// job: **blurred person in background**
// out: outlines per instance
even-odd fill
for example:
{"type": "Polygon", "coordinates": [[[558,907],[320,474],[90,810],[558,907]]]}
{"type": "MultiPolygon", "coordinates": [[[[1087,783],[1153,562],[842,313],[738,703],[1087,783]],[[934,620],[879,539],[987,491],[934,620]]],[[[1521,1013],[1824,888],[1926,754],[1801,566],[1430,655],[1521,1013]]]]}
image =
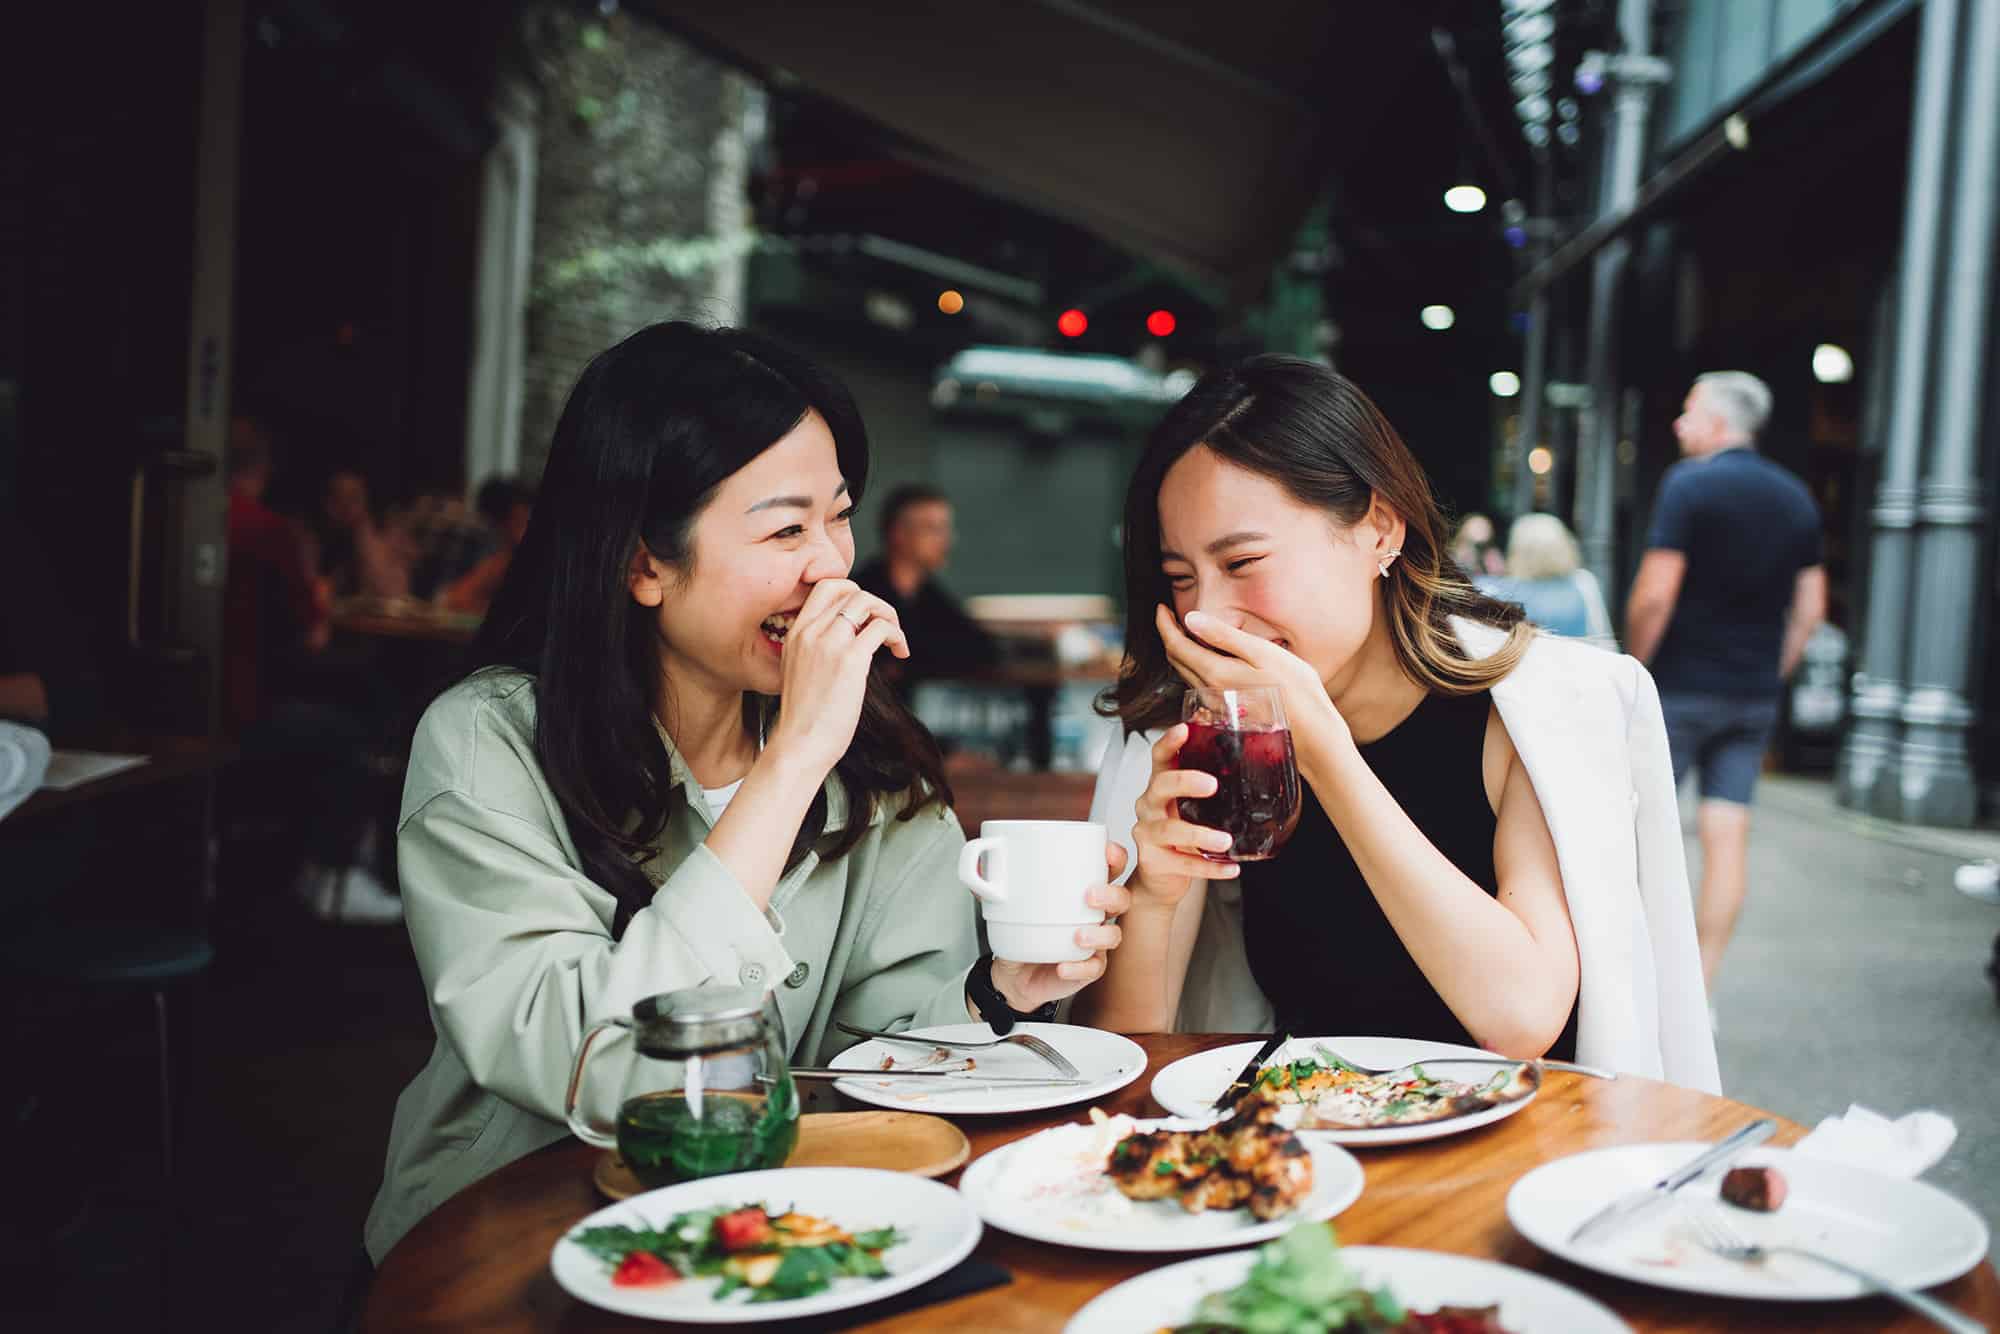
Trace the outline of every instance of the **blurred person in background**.
{"type": "Polygon", "coordinates": [[[1491,517],[1475,512],[1463,516],[1454,532],[1451,544],[1451,557],[1465,574],[1475,579],[1482,576],[1497,576],[1504,573],[1503,558],[1498,546],[1496,529],[1491,517]]]}
{"type": "Polygon", "coordinates": [[[1673,428],[1685,457],[1662,477],[1647,543],[1627,607],[1627,649],[1653,669],[1669,731],[1676,782],[1698,767],[1701,799],[1698,820],[1704,862],[1696,918],[1704,969],[1711,988],[1745,897],[1750,809],[1756,780],[1778,712],[1782,682],[1791,675],[1827,606],[1820,512],[1804,482],[1757,451],[1756,438],[1770,417],[1773,396],[1763,382],[1748,373],[1728,371],[1697,376],[1673,428]]]}
{"type": "Polygon", "coordinates": [[[954,544],[953,507],[947,496],[931,487],[913,484],[896,487],[886,499],[879,520],[883,552],[854,573],[855,583],[895,608],[910,642],[910,655],[899,676],[904,683],[957,673],[992,664],[997,648],[991,636],[969,616],[936,576],[947,564],[954,544]]]}
{"type": "Polygon", "coordinates": [[[239,415],[232,422],[226,460],[228,492],[227,565],[224,594],[223,711],[225,728],[237,734],[266,717],[275,678],[282,678],[299,657],[325,649],[329,636],[327,609],[309,566],[307,546],[299,529],[264,503],[275,468],[269,432],[255,419],[239,415]]]}
{"type": "Polygon", "coordinates": [[[318,568],[332,596],[393,599],[409,597],[412,559],[407,533],[378,522],[371,507],[367,480],[358,470],[340,467],[328,475],[320,497],[316,527],[318,568]]]}
{"type": "Polygon", "coordinates": [[[1521,604],[1529,620],[1547,631],[1567,637],[1589,639],[1609,646],[1613,641],[1609,616],[1595,575],[1581,567],[1580,549],[1574,536],[1558,516],[1534,512],[1517,518],[1509,529],[1505,576],[1475,578],[1474,582],[1493,597],[1521,604]]]}
{"type": "Polygon", "coordinates": [[[515,480],[495,478],[482,485],[478,495],[478,512],[495,546],[437,592],[439,603],[452,612],[483,615],[499,590],[513,556],[527,530],[532,511],[533,492],[515,480]]]}

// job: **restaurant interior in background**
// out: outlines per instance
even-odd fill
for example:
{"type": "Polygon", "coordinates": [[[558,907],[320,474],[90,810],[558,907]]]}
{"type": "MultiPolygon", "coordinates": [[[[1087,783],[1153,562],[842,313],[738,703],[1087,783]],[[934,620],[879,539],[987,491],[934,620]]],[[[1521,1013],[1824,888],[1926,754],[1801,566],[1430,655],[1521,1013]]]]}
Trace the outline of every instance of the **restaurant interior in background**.
{"type": "MultiPolygon", "coordinates": [[[[687,317],[753,328],[807,354],[851,385],[868,423],[875,465],[856,525],[857,567],[886,556],[879,506],[907,486],[948,506],[947,554],[922,572],[987,635],[987,653],[899,683],[944,748],[960,821],[1083,818],[1117,725],[1097,708],[1124,655],[1120,505],[1148,429],[1206,370],[1263,349],[1325,360],[1363,384],[1404,432],[1451,513],[1562,514],[1619,616],[1690,374],[1727,363],[1766,377],[1778,403],[1769,452],[1811,486],[1825,516],[1830,617],[1788,699],[1768,767],[1832,781],[1844,806],[1896,823],[1991,827],[2000,798],[2000,598],[1991,533],[2000,411],[1958,383],[1996,367],[1993,335],[1943,371],[1898,369],[1897,347],[1946,346],[1947,283],[1910,285],[1905,229],[1953,244],[1939,164],[1910,154],[1927,78],[1966,88],[1921,62],[1925,5],[1908,0],[1273,2],[1219,26],[1212,7],[1056,2],[986,9],[984,75],[1015,99],[998,112],[903,76],[973,48],[939,6],[855,7],[845,43],[817,43],[783,6],[632,0],[193,0],[44,12],[46,51],[88,52],[88,76],[33,71],[34,116],[0,140],[0,728],[0,808],[5,1034],[27,1058],[0,1076],[5,1240],[81,1237],[108,1217],[172,1248],[176,1214],[120,1213],[129,1182],[210,1169],[294,1095],[220,1054],[264,1042],[304,1064],[325,1054],[287,1027],[291,1005],[347,1036],[349,1011],[403,1003],[428,1034],[401,927],[394,840],[412,725],[455,676],[525,526],[564,396],[591,355],[653,319],[687,317]],[[1161,90],[1199,84],[1210,123],[1159,137],[1161,90]],[[1899,506],[1973,545],[1899,548],[1899,506]],[[1967,425],[1956,473],[1923,425],[1967,425]],[[1653,115],[1626,118],[1642,84],[1653,115]]],[[[371,1120],[330,1176],[376,1172],[388,1107],[371,1120]]],[[[298,1232],[350,1247],[353,1191],[333,1208],[298,1232]]],[[[1929,0],[1973,16],[2000,0],[1929,0]]],[[[301,1305],[328,1298],[328,1260],[301,1305]]]]}

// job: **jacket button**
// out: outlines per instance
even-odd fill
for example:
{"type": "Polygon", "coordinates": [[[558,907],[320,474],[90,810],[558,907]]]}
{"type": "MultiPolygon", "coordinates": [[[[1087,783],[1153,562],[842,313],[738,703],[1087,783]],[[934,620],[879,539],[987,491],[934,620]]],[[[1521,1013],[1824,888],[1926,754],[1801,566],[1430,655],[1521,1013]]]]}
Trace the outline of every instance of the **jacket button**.
{"type": "Polygon", "coordinates": [[[766,978],[766,969],[760,963],[752,962],[742,966],[739,975],[740,982],[746,986],[760,986],[766,978]]]}
{"type": "Polygon", "coordinates": [[[807,962],[799,961],[784,980],[787,987],[795,989],[803,986],[810,974],[810,967],[807,962]]]}

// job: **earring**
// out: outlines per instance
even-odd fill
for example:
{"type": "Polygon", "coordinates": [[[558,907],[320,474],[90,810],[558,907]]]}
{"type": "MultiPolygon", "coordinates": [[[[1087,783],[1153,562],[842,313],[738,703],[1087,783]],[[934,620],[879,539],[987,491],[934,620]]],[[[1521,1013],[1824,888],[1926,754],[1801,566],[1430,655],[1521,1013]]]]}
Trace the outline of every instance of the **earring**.
{"type": "Polygon", "coordinates": [[[1400,549],[1391,549],[1379,563],[1378,570],[1379,576],[1385,579],[1389,576],[1390,567],[1393,561],[1401,554],[1400,549]]]}

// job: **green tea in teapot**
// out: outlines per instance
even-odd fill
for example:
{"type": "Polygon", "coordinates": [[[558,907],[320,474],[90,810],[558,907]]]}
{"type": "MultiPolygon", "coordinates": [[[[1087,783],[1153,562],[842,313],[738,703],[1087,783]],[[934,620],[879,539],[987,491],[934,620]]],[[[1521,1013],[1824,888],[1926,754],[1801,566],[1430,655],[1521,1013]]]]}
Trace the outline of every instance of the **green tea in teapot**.
{"type": "Polygon", "coordinates": [[[715,1175],[782,1166],[797,1143],[798,1111],[789,1079],[775,1086],[768,1097],[740,1092],[709,1092],[701,1097],[698,1114],[684,1090],[645,1094],[625,1101],[619,1112],[616,1136],[619,1154],[640,1182],[650,1189],[715,1175]]]}

